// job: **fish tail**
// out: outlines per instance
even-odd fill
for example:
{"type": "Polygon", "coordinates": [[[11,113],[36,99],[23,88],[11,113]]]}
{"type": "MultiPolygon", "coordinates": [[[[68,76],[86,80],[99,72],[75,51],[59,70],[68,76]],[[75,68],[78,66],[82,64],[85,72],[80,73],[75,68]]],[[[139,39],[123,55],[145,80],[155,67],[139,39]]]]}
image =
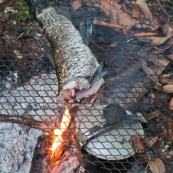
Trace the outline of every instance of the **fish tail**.
{"type": "Polygon", "coordinates": [[[44,4],[47,2],[50,2],[47,0],[26,0],[26,2],[28,5],[32,13],[36,13],[37,8],[40,7],[44,8],[44,4]]]}

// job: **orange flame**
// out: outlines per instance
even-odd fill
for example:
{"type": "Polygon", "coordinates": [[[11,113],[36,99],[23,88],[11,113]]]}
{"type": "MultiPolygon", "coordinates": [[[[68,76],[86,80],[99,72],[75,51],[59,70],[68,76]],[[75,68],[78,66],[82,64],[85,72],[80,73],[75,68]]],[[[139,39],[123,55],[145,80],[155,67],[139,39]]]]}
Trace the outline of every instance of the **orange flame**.
{"type": "Polygon", "coordinates": [[[66,130],[69,125],[71,120],[71,116],[67,107],[66,108],[66,109],[62,118],[61,124],[60,125],[60,129],[56,129],[55,128],[54,133],[56,136],[53,143],[51,148],[50,150],[52,151],[51,158],[52,158],[56,150],[60,145],[62,143],[62,139],[64,131],[66,130]]]}

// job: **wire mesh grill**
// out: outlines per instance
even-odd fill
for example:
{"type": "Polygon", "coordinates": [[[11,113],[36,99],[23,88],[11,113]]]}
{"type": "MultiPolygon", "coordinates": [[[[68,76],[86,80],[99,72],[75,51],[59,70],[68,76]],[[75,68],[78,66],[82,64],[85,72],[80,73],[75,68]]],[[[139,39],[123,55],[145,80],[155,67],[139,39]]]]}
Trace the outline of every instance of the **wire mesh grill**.
{"type": "MultiPolygon", "coordinates": [[[[165,52],[158,55],[148,52],[145,45],[138,42],[127,42],[127,39],[121,31],[115,31],[102,26],[92,25],[92,37],[87,39],[85,28],[87,22],[92,22],[96,18],[106,20],[105,14],[97,7],[100,1],[92,1],[88,4],[83,0],[82,7],[76,11],[70,10],[72,22],[79,31],[99,62],[104,60],[109,68],[109,72],[104,78],[105,82],[97,94],[93,97],[83,100],[77,111],[71,112],[73,119],[63,140],[65,146],[62,150],[71,152],[73,157],[77,156],[78,164],[72,172],[107,173],[120,173],[152,172],[154,165],[163,164],[167,173],[172,172],[172,111],[169,106],[172,95],[156,89],[152,80],[148,78],[141,65],[141,58],[150,64],[150,57],[157,56],[161,59],[165,52]],[[105,108],[109,105],[113,105],[112,110],[117,104],[120,105],[124,112],[115,110],[116,114],[120,114],[122,116],[105,117],[105,108]],[[123,121],[131,116],[133,120],[134,115],[138,117],[140,121],[123,121]],[[126,115],[122,121],[120,117],[126,115]]],[[[0,172],[45,172],[51,163],[47,155],[50,157],[50,152],[47,152],[46,148],[50,148],[52,144],[53,130],[59,126],[65,108],[61,105],[57,104],[58,86],[58,82],[51,46],[46,36],[31,14],[26,13],[28,10],[26,4],[22,1],[10,1],[2,4],[1,8],[2,12],[1,16],[0,37],[0,106],[0,137],[1,141],[0,146],[1,153],[0,160],[0,172]]],[[[70,6],[71,2],[65,3],[58,0],[57,5],[64,6],[70,6]]],[[[69,165],[59,171],[68,173],[69,165]]],[[[72,165],[75,163],[70,160],[68,164],[72,165]]]]}

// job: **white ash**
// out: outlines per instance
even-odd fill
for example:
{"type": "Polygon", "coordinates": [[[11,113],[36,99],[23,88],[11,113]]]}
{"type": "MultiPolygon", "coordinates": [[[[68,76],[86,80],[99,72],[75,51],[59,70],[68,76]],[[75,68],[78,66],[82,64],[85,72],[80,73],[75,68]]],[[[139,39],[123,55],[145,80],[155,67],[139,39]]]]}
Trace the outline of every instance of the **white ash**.
{"type": "Polygon", "coordinates": [[[33,129],[30,129],[28,133],[24,132],[21,127],[20,128],[17,124],[5,123],[0,123],[0,172],[3,173],[29,173],[30,168],[34,150],[37,140],[37,138],[43,133],[39,130],[33,129]]]}
{"type": "Polygon", "coordinates": [[[57,77],[55,73],[52,73],[48,74],[41,74],[38,76],[33,77],[33,78],[23,86],[17,88],[13,90],[6,90],[0,91],[0,112],[1,114],[14,115],[31,115],[36,116],[37,121],[38,120],[42,120],[38,117],[40,116],[44,116],[59,115],[58,112],[58,106],[56,102],[56,100],[58,93],[58,82],[57,77]]]}
{"type": "MultiPolygon", "coordinates": [[[[52,117],[49,120],[49,116],[56,115],[55,118],[59,116],[58,105],[56,104],[56,100],[58,93],[58,84],[57,77],[55,73],[49,74],[41,74],[38,76],[32,77],[32,79],[24,85],[13,90],[0,90],[0,113],[8,115],[33,115],[35,119],[40,120],[45,120],[54,121],[52,117]]],[[[40,130],[30,129],[28,133],[24,132],[20,126],[16,124],[4,123],[0,123],[0,173],[29,173],[30,168],[33,154],[37,139],[42,133],[40,130]]]]}

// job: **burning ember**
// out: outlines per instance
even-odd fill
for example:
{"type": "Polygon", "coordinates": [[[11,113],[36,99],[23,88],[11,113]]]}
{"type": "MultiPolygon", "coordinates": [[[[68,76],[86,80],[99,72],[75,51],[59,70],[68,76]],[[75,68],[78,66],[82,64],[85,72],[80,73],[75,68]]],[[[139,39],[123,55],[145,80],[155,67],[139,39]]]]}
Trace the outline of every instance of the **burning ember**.
{"type": "MultiPolygon", "coordinates": [[[[66,106],[66,110],[64,111],[62,119],[60,123],[59,128],[54,130],[54,140],[52,146],[50,150],[51,150],[51,158],[52,164],[56,164],[56,167],[59,162],[59,160],[62,155],[64,151],[65,144],[64,144],[66,140],[67,136],[70,132],[68,129],[69,126],[72,118],[69,112],[69,110],[66,106]]],[[[68,141],[70,141],[69,139],[68,141]]]]}

